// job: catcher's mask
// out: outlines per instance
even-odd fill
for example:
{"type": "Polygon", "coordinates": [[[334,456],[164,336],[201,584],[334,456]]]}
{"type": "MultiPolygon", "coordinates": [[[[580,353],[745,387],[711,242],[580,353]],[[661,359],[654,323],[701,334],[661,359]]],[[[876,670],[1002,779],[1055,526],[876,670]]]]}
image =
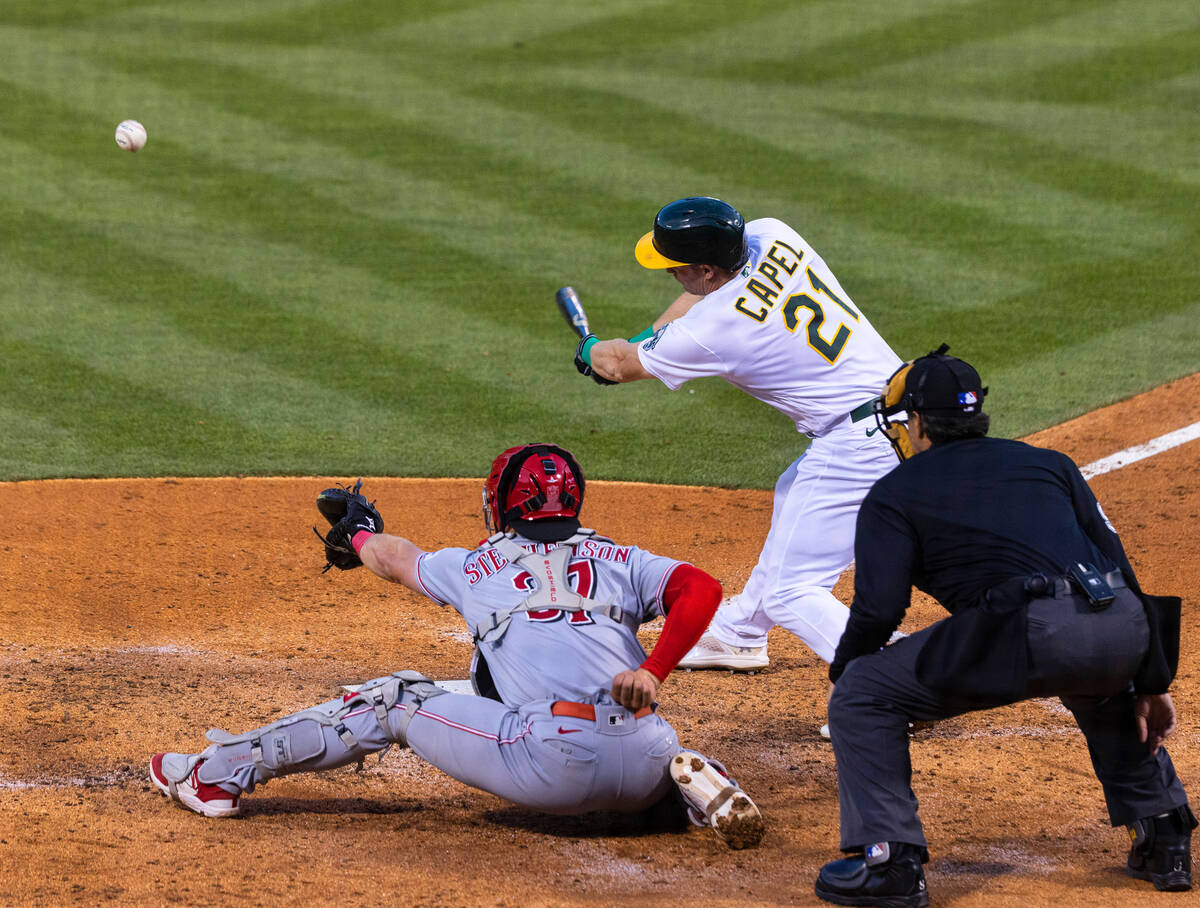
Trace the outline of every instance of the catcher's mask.
{"type": "Polygon", "coordinates": [[[483,489],[483,508],[485,524],[491,534],[514,529],[522,535],[540,541],[559,541],[573,535],[579,528],[578,518],[584,494],[585,480],[578,463],[571,453],[557,444],[540,443],[516,446],[508,449],[495,458],[483,489]]]}
{"type": "Polygon", "coordinates": [[[981,412],[983,400],[987,393],[976,370],[968,362],[946,355],[949,346],[944,343],[935,350],[900,367],[889,379],[882,396],[874,401],[874,414],[878,428],[888,437],[900,461],[908,460],[914,453],[907,423],[907,414],[913,412],[944,416],[970,416],[981,412]]]}

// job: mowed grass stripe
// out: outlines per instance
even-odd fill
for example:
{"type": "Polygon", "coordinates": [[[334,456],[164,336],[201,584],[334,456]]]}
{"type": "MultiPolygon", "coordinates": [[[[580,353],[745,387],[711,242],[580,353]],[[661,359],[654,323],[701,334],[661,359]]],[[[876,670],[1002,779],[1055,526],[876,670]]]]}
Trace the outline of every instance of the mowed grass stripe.
{"type": "Polygon", "coordinates": [[[6,361],[23,363],[6,382],[8,409],[18,415],[12,424],[25,430],[24,439],[11,446],[6,442],[0,459],[6,480],[60,476],[153,475],[178,470],[178,465],[195,463],[200,472],[243,472],[246,461],[262,453],[256,449],[259,436],[247,435],[242,424],[225,422],[206,409],[189,407],[152,387],[146,387],[122,375],[104,372],[66,357],[56,347],[17,341],[0,333],[0,354],[6,361]],[[30,431],[50,419],[56,431],[34,437],[30,431]],[[36,469],[37,462],[53,465],[52,469],[36,469]]]}
{"type": "Polygon", "coordinates": [[[237,16],[233,21],[223,22],[192,23],[189,33],[190,37],[209,37],[244,42],[251,45],[268,44],[314,45],[319,44],[357,44],[377,30],[391,27],[399,21],[410,23],[415,27],[423,20],[458,10],[471,10],[487,6],[478,0],[424,0],[399,4],[394,0],[326,0],[319,4],[308,4],[280,10],[269,8],[263,15],[237,16]]]}
{"type": "Polygon", "coordinates": [[[1196,28],[1200,25],[1200,6],[1169,0],[1126,0],[1122,2],[1095,4],[1057,21],[987,42],[974,56],[974,65],[955,65],[954,85],[988,98],[1038,99],[1080,103],[1111,101],[1194,68],[1197,50],[1196,28]]]}
{"type": "Polygon", "coordinates": [[[114,13],[152,6],[158,0],[71,0],[67,2],[47,2],[43,0],[5,0],[0,7],[0,24],[11,24],[41,27],[75,26],[93,19],[103,18],[114,13]]]}
{"type": "Polygon", "coordinates": [[[1027,200],[1031,205],[1047,208],[1047,219],[1063,214],[1050,206],[1066,203],[1068,216],[1076,221],[1075,240],[1107,250],[1106,256],[1166,245],[1177,239],[1180,227],[1196,224],[1200,203],[1200,186],[1176,179],[1169,179],[1130,163],[1119,163],[1096,158],[1085,148],[1069,148],[1020,132],[1014,127],[1004,127],[945,115],[904,112],[854,112],[839,109],[837,116],[871,128],[877,133],[900,137],[911,147],[921,147],[936,158],[948,157],[969,162],[981,173],[991,173],[993,181],[1006,187],[1018,180],[1028,187],[1027,200]]]}
{"type": "Polygon", "coordinates": [[[1013,136],[1011,154],[1019,156],[1025,143],[1031,142],[1088,161],[1108,162],[1146,174],[1159,182],[1193,186],[1200,184],[1200,161],[1194,150],[1200,139],[1200,108],[1165,104],[1158,108],[1149,105],[1125,106],[1076,105],[1031,101],[993,100],[989,98],[933,95],[917,98],[906,92],[837,90],[826,92],[826,104],[832,109],[857,111],[864,116],[938,117],[970,127],[992,128],[1013,136]]]}
{"type": "MultiPolygon", "coordinates": [[[[759,112],[752,137],[738,141],[728,134],[729,164],[756,174],[771,174],[770,160],[803,173],[789,189],[793,192],[807,192],[806,203],[815,206],[830,186],[846,186],[852,208],[842,198],[834,199],[836,211],[854,213],[855,207],[879,205],[890,215],[931,223],[933,233],[940,235],[944,218],[930,206],[949,205],[947,232],[959,240],[958,252],[982,264],[993,252],[997,237],[1008,233],[1050,258],[1078,256],[1083,242],[1104,247],[1105,254],[1132,253],[1168,243],[1173,226],[1153,210],[1110,202],[1095,187],[1053,186],[1029,169],[1018,172],[993,166],[1001,156],[1022,160],[1025,138],[993,129],[988,135],[988,157],[960,153],[949,143],[940,148],[927,136],[887,131],[897,115],[845,113],[827,105],[820,91],[807,89],[783,92],[750,85],[689,80],[696,90],[721,102],[720,91],[739,95],[747,105],[759,112]],[[965,247],[964,228],[984,241],[978,255],[965,247]],[[977,212],[974,223],[964,223],[963,212],[977,212]],[[909,196],[917,196],[922,202],[913,205],[909,196]]],[[[670,97],[688,84],[678,78],[654,77],[655,97],[670,97]]],[[[973,124],[942,117],[937,138],[969,132],[973,124]]],[[[1088,163],[1086,156],[1062,150],[1058,164],[1064,169],[1088,163]]],[[[634,80],[608,81],[629,98],[641,88],[634,80]]],[[[565,75],[576,85],[596,84],[586,73],[565,75]]]]}
{"type": "MultiPolygon", "coordinates": [[[[709,22],[716,27],[703,42],[691,46],[704,46],[704,53],[696,56],[664,34],[664,46],[657,55],[644,55],[622,68],[643,71],[689,73],[709,80],[725,73],[732,81],[749,81],[781,64],[787,69],[808,68],[814,79],[824,71],[823,48],[858,41],[873,40],[873,36],[890,29],[910,27],[912,20],[935,15],[953,15],[961,8],[971,6],[979,0],[920,0],[916,3],[893,0],[856,0],[851,6],[843,0],[811,0],[807,2],[775,4],[753,17],[738,15],[735,29],[727,28],[724,17],[716,16],[709,22]]],[[[797,85],[798,80],[766,78],[763,83],[797,85]]],[[[543,61],[549,65],[562,62],[554,58],[549,47],[543,61]]]]}
{"type": "Polygon", "coordinates": [[[907,4],[911,17],[879,24],[867,31],[822,41],[819,22],[815,21],[803,44],[803,52],[786,52],[773,59],[748,59],[727,64],[711,75],[769,83],[817,85],[845,79],[878,81],[881,70],[889,71],[913,60],[925,60],[978,46],[981,42],[1049,24],[1082,8],[1088,0],[1041,0],[1035,4],[1024,0],[980,0],[976,2],[925,12],[920,4],[907,4]]]}
{"type": "Polygon", "coordinates": [[[115,32],[134,30],[141,35],[146,35],[146,30],[152,32],[158,27],[167,25],[178,41],[190,23],[216,23],[226,27],[247,20],[278,19],[281,23],[307,9],[327,5],[329,0],[254,0],[253,4],[242,0],[204,0],[203,4],[190,0],[180,0],[169,2],[154,0],[112,11],[94,24],[98,29],[115,32]]]}
{"type": "MultiPolygon", "coordinates": [[[[988,372],[981,371],[990,387],[988,402],[997,435],[1011,438],[1029,432],[1029,426],[1053,425],[1162,384],[1164,364],[1185,364],[1177,374],[1190,374],[1200,367],[1197,358],[1197,326],[1200,322],[1200,303],[1193,294],[1192,303],[1133,326],[1116,320],[1106,332],[1051,348],[1039,349],[1035,346],[1020,352],[1020,356],[995,363],[988,372]]],[[[986,341],[978,334],[976,344],[986,341]]],[[[969,358],[972,350],[961,353],[969,358]]]]}
{"type": "Polygon", "coordinates": [[[1161,36],[1145,37],[1102,52],[1090,53],[1086,59],[1049,65],[1020,80],[1007,81],[999,90],[1013,97],[1082,104],[1122,101],[1137,103],[1145,98],[1145,91],[1176,76],[1195,71],[1200,54],[1200,27],[1161,36]]]}
{"type": "MultiPolygon", "coordinates": [[[[199,472],[261,472],[264,459],[274,464],[270,471],[309,472],[317,469],[422,475],[478,470],[471,446],[462,446],[473,434],[460,401],[468,400],[483,410],[504,408],[518,415],[521,407],[510,405],[510,392],[487,375],[486,359],[476,372],[438,371],[426,359],[347,337],[292,313],[279,313],[267,298],[238,294],[152,257],[148,252],[89,235],[38,211],[23,219],[7,204],[0,211],[26,245],[7,239],[5,258],[30,274],[43,264],[45,240],[70,241],[81,265],[57,268],[60,280],[98,300],[88,317],[33,333],[27,324],[2,331],[15,350],[12,358],[30,364],[34,375],[51,370],[59,377],[45,389],[15,387],[11,390],[42,412],[53,413],[91,448],[109,445],[153,464],[145,469],[175,473],[183,462],[199,472]],[[147,419],[160,424],[158,432],[174,441],[142,449],[147,419]],[[111,264],[112,276],[105,279],[83,264],[101,258],[111,264]],[[204,447],[182,447],[173,440],[203,439],[204,447]],[[81,409],[62,406],[67,393],[81,402],[81,409]]],[[[26,300],[53,318],[56,294],[26,300]]],[[[67,464],[62,475],[92,475],[90,460],[67,464]]]]}
{"type": "Polygon", "coordinates": [[[537,43],[559,57],[568,45],[574,53],[574,38],[615,19],[626,22],[628,16],[640,14],[657,7],[677,8],[674,0],[606,0],[602,3],[565,3],[560,0],[491,0],[472,7],[442,12],[413,23],[398,15],[395,25],[377,29],[359,43],[360,47],[387,52],[410,48],[450,54],[462,65],[466,54],[475,50],[495,48],[513,52],[510,61],[519,64],[539,59],[530,46],[537,43]]]}
{"type": "MultiPolygon", "coordinates": [[[[800,126],[793,126],[781,115],[750,137],[733,128],[710,125],[704,130],[709,141],[703,145],[679,143],[674,136],[655,132],[652,126],[664,116],[663,107],[637,99],[637,86],[610,81],[608,90],[594,89],[578,84],[541,89],[530,86],[513,87],[505,99],[515,107],[530,103],[535,95],[558,95],[557,105],[577,128],[613,108],[614,90],[620,93],[623,120],[631,134],[642,136],[648,152],[692,170],[707,166],[718,172],[739,173],[740,180],[804,208],[812,217],[837,216],[863,228],[904,238],[908,243],[927,248],[944,247],[951,236],[958,267],[975,265],[987,269],[995,253],[993,237],[1008,233],[1007,241],[1014,255],[1069,254],[1070,243],[1024,222],[1021,231],[1006,231],[1006,223],[991,210],[982,210],[968,197],[940,198],[927,192],[928,186],[909,189],[901,183],[904,163],[898,160],[888,182],[858,170],[859,152],[871,141],[870,130],[842,129],[840,146],[838,125],[816,115],[798,116],[800,126]]],[[[659,86],[678,87],[680,80],[670,80],[659,86]]]]}
{"type": "MultiPolygon", "coordinates": [[[[456,269],[484,258],[502,274],[482,272],[474,286],[515,299],[548,299],[567,274],[578,273],[580,262],[590,271],[603,271],[588,265],[597,252],[629,270],[630,254],[623,239],[619,250],[594,236],[603,213],[612,223],[643,223],[661,203],[657,193],[638,205],[603,196],[598,175],[579,191],[564,191],[556,224],[544,205],[523,211],[522,199],[544,177],[540,171],[527,180],[495,178],[504,170],[486,170],[480,176],[470,146],[462,149],[463,166],[482,187],[491,179],[503,196],[494,201],[472,187],[460,189],[427,177],[427,172],[445,169],[441,161],[456,148],[450,130],[462,132],[461,122],[447,125],[449,139],[418,136],[414,142],[387,146],[378,161],[368,160],[360,146],[370,146],[376,139],[360,130],[341,132],[319,128],[325,113],[336,123],[346,102],[333,98],[329,107],[297,109],[283,106],[288,118],[311,134],[313,140],[222,107],[226,100],[216,94],[210,103],[181,96],[173,85],[143,81],[138,75],[114,72],[86,57],[95,48],[99,61],[103,45],[90,36],[75,48],[45,50],[47,71],[25,80],[28,89],[58,95],[86,108],[99,82],[112,94],[138,94],[155,144],[144,156],[158,155],[164,141],[184,144],[191,154],[208,153],[213,159],[250,172],[282,172],[307,184],[311,192],[329,203],[382,219],[400,222],[419,236],[397,249],[419,255],[427,240],[451,246],[456,252],[439,260],[456,269]],[[533,298],[521,287],[508,287],[504,281],[513,268],[525,268],[539,281],[533,298]],[[591,209],[577,210],[586,200],[595,200],[591,209]],[[389,153],[396,154],[389,167],[384,163],[389,153]]],[[[27,43],[24,34],[0,35],[14,47],[27,43]]],[[[572,157],[576,149],[570,143],[547,153],[572,157]]],[[[440,93],[438,103],[454,111],[454,97],[440,93]]],[[[397,97],[403,97],[409,85],[398,79],[397,97]]],[[[476,298],[470,298],[470,312],[480,314],[476,298]]],[[[231,59],[241,58],[240,50],[228,50],[231,59]]],[[[242,87],[227,81],[230,93],[242,87]]],[[[308,67],[319,83],[321,75],[308,67]]],[[[639,326],[648,313],[637,316],[639,326]]],[[[214,187],[220,174],[213,171],[214,187]]]]}
{"type": "Polygon", "coordinates": [[[999,87],[1009,83],[1030,87],[1029,75],[1053,64],[1057,56],[1074,62],[1081,72],[1088,72],[1087,59],[1110,45],[1139,40],[1144,26],[1152,33],[1170,34],[1189,13],[1177,11],[1188,6],[1172,0],[1129,0],[1119,3],[1097,3],[1090,0],[1062,0],[1052,3],[1029,3],[1013,0],[1003,5],[988,0],[976,6],[985,15],[996,13],[998,22],[1011,11],[1015,12],[1000,28],[961,33],[963,39],[911,44],[909,35],[897,35],[903,47],[921,49],[888,62],[885,55],[870,58],[872,63],[856,73],[849,68],[831,87],[871,90],[886,84],[891,92],[919,95],[975,94],[988,99],[1007,96],[999,87]]]}
{"type": "MultiPolygon", "coordinates": [[[[45,239],[35,232],[26,244],[9,243],[0,258],[7,267],[24,273],[22,294],[37,304],[24,307],[22,319],[6,321],[3,332],[11,341],[55,351],[64,360],[116,379],[126,376],[138,387],[154,389],[161,395],[237,429],[248,436],[269,435],[279,426],[316,437],[328,426],[326,413],[343,412],[349,422],[368,425],[378,420],[382,403],[392,412],[407,410],[404,399],[383,402],[323,385],[309,375],[294,375],[273,367],[259,348],[234,349],[248,334],[238,322],[223,322],[218,338],[200,337],[178,317],[181,308],[198,306],[219,319],[229,313],[209,310],[198,297],[206,288],[185,271],[173,277],[184,290],[175,292],[175,306],[163,302],[163,295],[170,290],[163,275],[154,271],[124,274],[121,280],[107,286],[31,261],[30,246],[45,239]]],[[[120,264],[136,260],[104,241],[110,257],[120,264]]],[[[270,329],[256,339],[270,345],[283,339],[279,332],[270,329]]],[[[63,237],[62,225],[51,221],[44,233],[63,237]]],[[[252,306],[262,300],[230,293],[231,297],[252,306]]],[[[87,239],[77,243],[81,254],[91,252],[87,239]]],[[[319,378],[322,367],[314,362],[311,373],[319,378]]]]}
{"type": "MultiPolygon", "coordinates": [[[[422,124],[446,137],[461,132],[459,115],[484,126],[472,138],[501,144],[505,156],[523,154],[536,163],[531,179],[564,180],[563,172],[582,184],[569,207],[543,210],[542,223],[553,225],[553,235],[584,224],[601,241],[614,235],[622,236],[620,256],[597,255],[597,260],[628,269],[629,224],[646,225],[665,197],[701,193],[725,195],[753,216],[771,213],[791,217],[788,210],[753,211],[753,197],[784,195],[800,216],[791,219],[835,232],[860,250],[871,272],[898,287],[912,287],[912,300],[925,299],[934,286],[948,289],[953,305],[976,305],[1012,290],[1014,278],[979,262],[947,255],[937,245],[913,243],[911,221],[926,203],[902,192],[884,212],[885,221],[867,224],[850,218],[872,202],[873,183],[849,183],[840,171],[823,170],[777,144],[758,143],[735,135],[723,152],[719,144],[689,145],[680,150],[676,132],[662,133],[663,111],[590,89],[546,88],[545,84],[562,80],[594,85],[599,73],[571,68],[506,87],[502,101],[489,91],[462,102],[436,85],[424,87],[419,111],[404,116],[423,116],[422,124]],[[605,195],[596,185],[596,175],[609,173],[613,144],[609,137],[630,136],[621,160],[642,165],[631,172],[653,175],[633,202],[605,195]],[[616,110],[622,118],[598,140],[587,138],[616,110]],[[923,262],[922,279],[912,284],[913,260],[923,262]],[[938,285],[924,282],[924,273],[941,274],[938,285]],[[547,150],[559,149],[557,160],[547,150]]],[[[381,94],[372,91],[375,78],[388,78],[386,64],[367,55],[355,55],[350,68],[355,80],[371,80],[359,88],[338,89],[349,97],[368,105],[381,94]]],[[[259,56],[256,65],[312,83],[320,81],[312,67],[293,57],[285,67],[278,53],[259,56]]],[[[574,273],[589,271],[585,244],[574,250],[574,273]]],[[[823,146],[818,154],[834,158],[847,157],[823,146]]],[[[495,181],[494,190],[484,185],[482,191],[502,192],[507,182],[495,181]]],[[[357,108],[347,104],[346,119],[357,120],[357,108]]],[[[1050,238],[1034,236],[1028,243],[1041,246],[1050,238]]],[[[607,296],[611,288],[602,282],[597,289],[607,296]]],[[[820,247],[818,235],[808,237],[820,247]]]]}
{"type": "Polygon", "coordinates": [[[108,369],[179,403],[193,404],[239,425],[250,436],[313,432],[333,418],[367,432],[399,425],[418,435],[435,434],[455,409],[454,397],[486,402],[500,394],[498,381],[483,364],[477,374],[432,373],[423,357],[355,338],[349,345],[345,336],[293,311],[279,311],[272,299],[233,288],[155,256],[152,235],[139,245],[99,235],[38,209],[25,192],[26,214],[17,210],[17,201],[8,198],[0,207],[10,229],[4,257],[31,275],[52,267],[56,280],[93,298],[94,305],[69,318],[57,293],[37,296],[39,318],[19,320],[3,330],[14,339],[50,345],[66,360],[83,360],[91,370],[108,369]],[[50,240],[69,243],[76,253],[71,259],[48,263],[42,252],[50,240]],[[373,370],[345,369],[347,356],[378,364],[373,370]],[[111,264],[103,274],[88,265],[101,259],[111,264]]]}
{"type": "MultiPolygon", "coordinates": [[[[549,300],[560,279],[589,247],[587,236],[566,229],[548,230],[534,211],[523,214],[510,201],[490,202],[484,196],[359,158],[340,145],[294,135],[213,104],[191,101],[164,85],[155,92],[139,84],[150,105],[167,115],[157,146],[138,159],[140,181],[165,193],[200,182],[205,192],[190,195],[188,201],[217,219],[257,224],[268,239],[310,246],[313,253],[340,264],[361,268],[395,283],[412,284],[441,295],[440,302],[463,317],[465,325],[477,324],[497,336],[520,328],[530,308],[501,305],[512,301],[549,300]],[[223,123],[224,135],[214,135],[208,124],[223,123]],[[477,295],[463,295],[463,285],[477,287],[477,295]],[[540,258],[529,265],[531,248],[540,258]]],[[[16,85],[8,93],[31,121],[55,106],[51,94],[16,85]]],[[[76,57],[62,66],[72,76],[57,96],[69,97],[92,77],[116,78],[76,57]]],[[[60,133],[87,106],[85,88],[53,121],[60,133]]],[[[72,137],[61,136],[58,144],[84,152],[90,126],[81,126],[72,137]]],[[[337,135],[312,128],[314,138],[335,139],[337,135]]]]}

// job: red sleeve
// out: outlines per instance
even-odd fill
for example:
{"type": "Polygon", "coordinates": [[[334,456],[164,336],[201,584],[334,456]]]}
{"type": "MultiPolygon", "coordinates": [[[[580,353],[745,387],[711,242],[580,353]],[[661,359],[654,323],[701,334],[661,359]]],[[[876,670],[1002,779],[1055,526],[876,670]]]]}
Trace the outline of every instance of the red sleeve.
{"type": "Polygon", "coordinates": [[[707,628],[722,599],[722,585],[707,573],[689,564],[680,564],[673,570],[663,595],[664,610],[666,617],[662,632],[650,655],[641,667],[651,672],[661,682],[696,643],[707,628]]]}

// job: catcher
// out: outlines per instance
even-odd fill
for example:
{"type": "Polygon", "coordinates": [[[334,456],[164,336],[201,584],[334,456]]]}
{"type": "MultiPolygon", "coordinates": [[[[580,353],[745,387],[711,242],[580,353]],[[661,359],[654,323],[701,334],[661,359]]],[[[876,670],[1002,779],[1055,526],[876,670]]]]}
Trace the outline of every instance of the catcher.
{"type": "Polygon", "coordinates": [[[492,536],[473,550],[449,548],[427,553],[405,538],[384,534],[381,515],[355,487],[322,491],[317,506],[332,525],[324,541],[328,563],[346,571],[364,564],[375,574],[458,610],[477,643],[470,676],[478,696],[447,693],[418,672],[404,671],[367,681],[351,693],[239,735],[209,730],[210,746],[199,754],[161,753],[151,758],[150,778],[161,791],[193,811],[212,818],[238,815],[243,794],[279,775],[336,768],[395,746],[408,746],[429,763],[462,782],[528,808],[555,814],[576,814],[599,810],[639,812],[674,794],[676,784],[696,825],[709,825],[733,848],[757,844],[764,829],[759,811],[716,762],[680,748],[673,728],[655,711],[658,687],[705,629],[721,598],[721,584],[700,569],[581,529],[578,518],[584,496],[585,478],[571,452],[551,443],[513,446],[496,457],[484,487],[484,520],[492,536]],[[665,614],[661,636],[648,659],[637,639],[638,626],[665,614]]]}

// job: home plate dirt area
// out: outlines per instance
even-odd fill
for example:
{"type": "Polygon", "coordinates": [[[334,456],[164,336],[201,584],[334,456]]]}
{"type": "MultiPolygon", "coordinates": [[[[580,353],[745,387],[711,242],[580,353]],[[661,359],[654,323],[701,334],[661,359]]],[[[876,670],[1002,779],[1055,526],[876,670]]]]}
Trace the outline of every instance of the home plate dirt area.
{"type": "MultiPolygon", "coordinates": [[[[198,751],[209,726],[241,731],[333,696],[339,686],[407,668],[444,680],[466,677],[471,639],[455,613],[361,571],[320,573],[324,555],[313,533],[316,492],[342,477],[40,481],[0,484],[6,528],[0,564],[0,902],[23,904],[96,903],[439,905],[802,905],[816,903],[811,887],[818,868],[838,852],[838,813],[834,756],[817,732],[824,719],[825,665],[788,633],[772,632],[770,668],[755,676],[679,671],[663,687],[659,703],[684,743],[721,760],[762,808],[768,831],[758,849],[731,851],[710,833],[663,819],[624,816],[544,817],[462,786],[403,750],[330,774],[277,779],[246,799],[244,818],[211,821],[170,804],[147,781],[147,761],[156,750],[198,751]]],[[[934,904],[1085,906],[1189,901],[1125,877],[1126,832],[1110,828],[1082,737],[1058,701],[1043,700],[950,720],[919,732],[912,742],[914,781],[933,855],[927,873],[934,904]]],[[[1200,582],[1195,541],[1200,524],[1200,441],[1192,441],[1090,480],[1148,591],[1184,596],[1182,658],[1174,692],[1181,727],[1167,744],[1185,785],[1200,793],[1200,623],[1194,606],[1200,582]]],[[[736,591],[746,579],[770,520],[770,492],[599,482],[590,483],[583,521],[618,539],[693,562],[736,591]]],[[[1032,436],[1032,443],[1063,449],[1081,466],[1200,421],[1200,375],[1191,377],[1032,436]]],[[[478,480],[367,479],[364,485],[392,529],[426,548],[473,544],[483,537],[478,480]]],[[[945,613],[918,595],[903,628],[914,631],[945,613]]],[[[853,581],[848,573],[835,592],[848,603],[853,581]]],[[[659,630],[642,631],[648,648],[659,630]]]]}

